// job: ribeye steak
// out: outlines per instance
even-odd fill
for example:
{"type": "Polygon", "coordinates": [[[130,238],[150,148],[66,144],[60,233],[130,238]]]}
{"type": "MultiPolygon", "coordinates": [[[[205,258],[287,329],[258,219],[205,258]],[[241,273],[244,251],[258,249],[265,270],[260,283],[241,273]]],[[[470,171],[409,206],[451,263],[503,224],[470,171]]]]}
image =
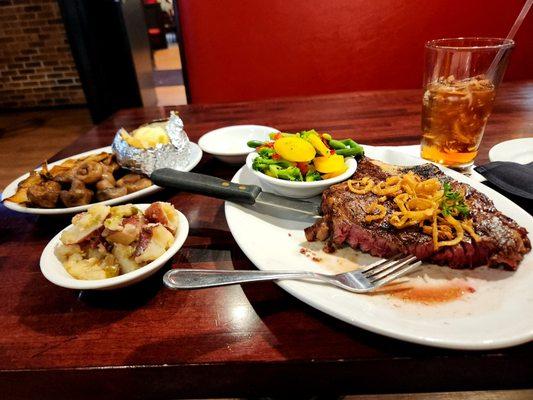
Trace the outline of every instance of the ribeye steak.
{"type": "MultiPolygon", "coordinates": [[[[307,241],[321,240],[326,242],[324,250],[330,253],[346,244],[378,257],[389,257],[399,254],[413,254],[419,258],[430,262],[455,268],[472,268],[483,265],[515,270],[525,254],[531,250],[531,244],[528,238],[526,229],[518,225],[515,221],[496,210],[491,200],[468,185],[454,180],[443,173],[436,166],[429,164],[407,168],[390,165],[365,157],[359,163],[358,168],[352,179],[360,179],[368,175],[377,181],[383,180],[390,176],[412,171],[423,179],[436,177],[440,180],[449,182],[454,189],[465,193],[465,203],[469,207],[474,229],[480,237],[480,241],[476,242],[466,235],[460,244],[440,248],[435,250],[431,236],[422,232],[417,226],[402,229],[398,229],[388,223],[388,218],[370,222],[365,221],[367,206],[377,200],[378,196],[372,193],[361,195],[351,192],[345,182],[332,186],[323,193],[321,210],[323,217],[305,231],[307,241]]],[[[387,211],[389,216],[394,207],[390,206],[387,211]]]]}

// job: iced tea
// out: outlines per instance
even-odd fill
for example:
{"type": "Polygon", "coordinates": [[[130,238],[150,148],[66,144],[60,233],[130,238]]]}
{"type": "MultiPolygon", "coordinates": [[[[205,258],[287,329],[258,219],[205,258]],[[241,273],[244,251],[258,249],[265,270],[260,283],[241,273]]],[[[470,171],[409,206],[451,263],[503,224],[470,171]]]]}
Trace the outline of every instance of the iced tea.
{"type": "Polygon", "coordinates": [[[421,154],[423,158],[445,165],[456,167],[464,167],[470,165],[477,155],[478,150],[488,118],[492,110],[495,97],[495,87],[493,83],[482,76],[458,80],[450,76],[428,84],[423,98],[421,154]]]}

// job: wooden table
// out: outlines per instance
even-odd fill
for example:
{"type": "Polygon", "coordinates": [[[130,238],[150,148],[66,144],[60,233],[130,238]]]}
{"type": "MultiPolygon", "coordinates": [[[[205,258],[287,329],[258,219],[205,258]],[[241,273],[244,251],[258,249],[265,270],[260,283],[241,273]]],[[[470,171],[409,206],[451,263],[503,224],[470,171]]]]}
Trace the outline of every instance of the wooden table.
{"type": "MultiPolygon", "coordinates": [[[[81,292],[59,288],[48,282],[39,272],[39,257],[46,243],[68,223],[68,219],[22,215],[0,207],[0,391],[2,398],[79,398],[100,396],[104,398],[164,398],[329,393],[372,393],[493,389],[533,387],[533,344],[500,351],[474,352],[451,351],[410,344],[373,334],[336,320],[296,300],[272,283],[227,287],[201,291],[175,292],[164,289],[160,278],[167,268],[254,268],[231,237],[225,220],[222,201],[191,194],[165,191],[147,200],[169,200],[186,215],[190,223],[190,235],[182,249],[160,273],[131,288],[106,292],[81,292]]],[[[361,142],[376,145],[414,144],[419,142],[421,91],[390,91],[357,93],[234,104],[178,106],[190,138],[195,141],[206,131],[231,124],[263,124],[289,131],[312,128],[342,136],[354,136],[361,142]]],[[[533,135],[533,81],[504,85],[486,132],[478,162],[486,162],[488,148],[503,140],[533,135]]],[[[123,110],[93,129],[55,157],[60,158],[90,149],[108,145],[119,127],[130,129],[150,120],[167,116],[169,108],[123,110]]],[[[205,155],[195,171],[229,178],[238,170],[205,155]]]]}

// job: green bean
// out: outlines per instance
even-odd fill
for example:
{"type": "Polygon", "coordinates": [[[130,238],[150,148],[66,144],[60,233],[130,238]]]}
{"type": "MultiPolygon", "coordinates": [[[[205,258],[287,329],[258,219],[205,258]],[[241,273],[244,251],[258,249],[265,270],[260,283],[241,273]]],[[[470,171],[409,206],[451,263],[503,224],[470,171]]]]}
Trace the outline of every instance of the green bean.
{"type": "Polygon", "coordinates": [[[346,149],[348,147],[341,141],[331,139],[330,141],[329,139],[329,144],[331,147],[332,148],[336,150],[346,149]]]}
{"type": "Polygon", "coordinates": [[[348,148],[336,150],[336,154],[346,157],[353,157],[361,155],[365,154],[364,153],[364,149],[360,146],[358,146],[354,148],[348,148]]]}
{"type": "Polygon", "coordinates": [[[252,148],[256,148],[263,145],[265,143],[260,141],[255,140],[251,140],[247,142],[247,146],[252,148]]]}
{"type": "Polygon", "coordinates": [[[344,145],[350,148],[356,148],[361,147],[355,141],[349,138],[350,139],[345,139],[341,141],[344,145]]]}

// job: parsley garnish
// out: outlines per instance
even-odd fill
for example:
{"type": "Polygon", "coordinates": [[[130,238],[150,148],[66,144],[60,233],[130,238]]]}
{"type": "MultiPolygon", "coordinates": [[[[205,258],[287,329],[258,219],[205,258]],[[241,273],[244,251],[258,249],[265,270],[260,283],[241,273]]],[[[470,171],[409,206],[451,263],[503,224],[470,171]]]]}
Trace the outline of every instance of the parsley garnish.
{"type": "Polygon", "coordinates": [[[445,216],[452,215],[460,215],[464,217],[468,216],[469,212],[468,206],[464,203],[464,199],[462,195],[458,192],[453,190],[451,185],[448,181],[443,183],[444,194],[441,203],[442,214],[445,216]]]}

